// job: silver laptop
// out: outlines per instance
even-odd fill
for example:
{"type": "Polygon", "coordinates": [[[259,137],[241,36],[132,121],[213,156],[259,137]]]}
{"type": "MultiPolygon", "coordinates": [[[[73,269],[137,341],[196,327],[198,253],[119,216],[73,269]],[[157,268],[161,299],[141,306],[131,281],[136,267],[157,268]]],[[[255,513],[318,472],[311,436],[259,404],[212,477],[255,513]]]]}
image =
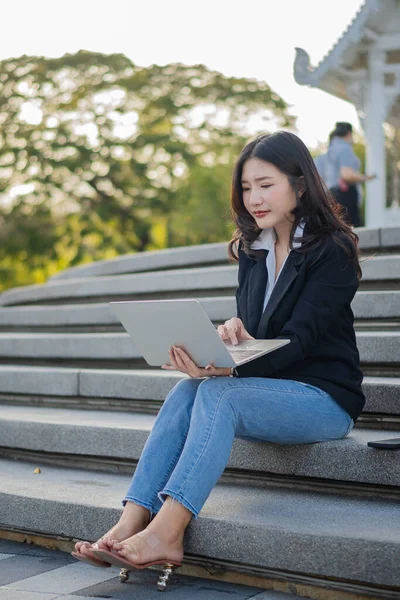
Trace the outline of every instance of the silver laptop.
{"type": "Polygon", "coordinates": [[[200,302],[195,299],[176,299],[172,300],[133,301],[111,302],[111,307],[132,339],[136,347],[150,366],[161,366],[169,363],[169,356],[168,352],[172,345],[182,347],[197,365],[204,368],[207,364],[212,364],[216,367],[233,367],[246,363],[289,343],[290,339],[268,340],[253,340],[241,341],[236,345],[222,341],[215,327],[200,302]]]}

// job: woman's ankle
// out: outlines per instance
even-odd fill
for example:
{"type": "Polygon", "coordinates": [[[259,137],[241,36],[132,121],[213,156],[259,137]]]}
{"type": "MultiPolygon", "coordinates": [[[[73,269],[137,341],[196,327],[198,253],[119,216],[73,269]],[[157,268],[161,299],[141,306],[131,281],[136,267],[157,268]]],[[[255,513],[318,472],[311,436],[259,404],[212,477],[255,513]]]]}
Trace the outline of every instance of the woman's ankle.
{"type": "Polygon", "coordinates": [[[146,508],[142,506],[129,501],[127,501],[119,520],[120,523],[132,522],[132,520],[143,522],[145,526],[149,523],[150,519],[150,511],[146,508]]]}
{"type": "Polygon", "coordinates": [[[150,535],[154,534],[166,543],[173,545],[182,543],[184,535],[185,529],[181,528],[175,527],[169,523],[159,522],[152,522],[146,527],[144,531],[150,535]]]}
{"type": "Polygon", "coordinates": [[[160,536],[168,543],[172,545],[177,544],[179,545],[183,543],[184,533],[192,518],[193,514],[181,504],[169,497],[168,497],[160,511],[148,525],[146,530],[160,536]]]}

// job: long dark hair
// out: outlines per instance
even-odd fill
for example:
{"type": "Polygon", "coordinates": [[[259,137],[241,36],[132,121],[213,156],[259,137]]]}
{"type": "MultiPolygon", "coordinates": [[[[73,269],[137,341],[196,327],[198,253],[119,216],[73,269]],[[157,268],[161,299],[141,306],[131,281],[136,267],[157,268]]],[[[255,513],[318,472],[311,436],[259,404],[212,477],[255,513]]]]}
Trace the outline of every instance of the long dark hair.
{"type": "Polygon", "coordinates": [[[292,212],[294,220],[291,230],[289,248],[293,249],[294,234],[299,223],[304,220],[306,224],[302,237],[294,239],[302,244],[296,252],[309,252],[319,247],[327,237],[333,237],[338,244],[343,247],[356,266],[358,278],[361,278],[361,270],[358,257],[358,237],[343,218],[343,209],[331,195],[318,173],[311,155],[303,142],[294,134],[284,131],[280,131],[273,134],[262,134],[245,146],[236,163],[233,174],[231,196],[231,213],[237,228],[228,246],[229,257],[237,263],[238,259],[236,244],[241,239],[243,251],[259,260],[264,254],[259,250],[251,249],[251,245],[258,237],[261,231],[254,219],[244,206],[241,180],[244,163],[253,157],[272,164],[287,177],[292,188],[296,195],[297,205],[292,212]],[[304,193],[300,196],[298,189],[300,176],[304,178],[304,193]]]}

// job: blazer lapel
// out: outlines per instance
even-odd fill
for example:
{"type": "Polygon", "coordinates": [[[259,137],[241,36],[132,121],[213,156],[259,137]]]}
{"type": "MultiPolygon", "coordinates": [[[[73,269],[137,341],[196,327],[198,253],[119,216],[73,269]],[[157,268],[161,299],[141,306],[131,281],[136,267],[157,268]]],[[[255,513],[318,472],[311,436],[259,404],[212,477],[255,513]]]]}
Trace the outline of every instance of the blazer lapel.
{"type": "Polygon", "coordinates": [[[271,295],[265,310],[261,316],[258,326],[256,338],[260,339],[265,333],[267,331],[270,319],[273,314],[278,307],[283,297],[286,293],[292,283],[296,278],[298,274],[300,266],[305,259],[306,253],[300,253],[292,250],[287,258],[286,262],[274,288],[271,295]]]}
{"type": "Polygon", "coordinates": [[[247,299],[247,316],[246,329],[251,335],[255,337],[262,312],[263,305],[267,280],[266,257],[269,251],[262,250],[264,257],[258,260],[254,260],[254,264],[250,271],[248,280],[247,299]]]}

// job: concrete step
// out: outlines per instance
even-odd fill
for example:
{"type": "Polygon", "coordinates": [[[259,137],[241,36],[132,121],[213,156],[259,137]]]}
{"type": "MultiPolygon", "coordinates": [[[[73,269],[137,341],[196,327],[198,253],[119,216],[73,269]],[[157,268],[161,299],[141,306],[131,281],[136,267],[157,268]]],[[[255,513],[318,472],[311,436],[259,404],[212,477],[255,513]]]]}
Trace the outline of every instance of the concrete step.
{"type": "Polygon", "coordinates": [[[31,395],[35,397],[44,395],[65,397],[112,398],[139,400],[163,400],[175,384],[180,380],[185,377],[182,373],[151,369],[147,370],[91,370],[56,367],[44,367],[13,365],[0,365],[0,394],[8,393],[18,395],[31,395]]]}
{"type": "Polygon", "coordinates": [[[356,339],[364,374],[370,374],[383,375],[391,370],[394,375],[400,374],[400,337],[399,332],[392,332],[388,331],[378,332],[365,332],[356,332],[356,339]]]}
{"type": "Polygon", "coordinates": [[[155,271],[202,266],[228,264],[228,242],[215,243],[165,249],[156,251],[149,251],[119,256],[113,259],[97,261],[89,264],[80,265],[63,271],[50,278],[51,282],[67,279],[94,277],[132,273],[155,271]]]}
{"type": "MultiPolygon", "coordinates": [[[[221,566],[269,577],[287,579],[289,573],[293,582],[324,580],[330,589],[344,590],[357,589],[360,593],[369,589],[372,597],[394,599],[400,590],[400,508],[397,501],[275,488],[260,488],[229,484],[219,484],[214,488],[198,519],[191,522],[185,538],[185,552],[193,561],[206,559],[210,566],[221,566]]],[[[129,476],[43,466],[40,475],[33,474],[33,468],[40,464],[0,460],[0,499],[2,528],[56,535],[65,539],[97,539],[116,522],[120,513],[120,504],[130,480],[129,476]]]]}
{"type": "MultiPolygon", "coordinates": [[[[110,410],[141,412],[153,414],[157,413],[163,401],[171,389],[184,376],[177,372],[168,373],[160,370],[79,369],[12,365],[2,365],[0,369],[0,404],[9,403],[26,406],[30,405],[41,406],[110,410]]],[[[363,385],[363,389],[366,396],[366,404],[363,412],[358,421],[357,426],[387,429],[400,429],[400,378],[365,377],[363,385]]]]}
{"type": "MultiPolygon", "coordinates": [[[[52,364],[62,362],[63,366],[86,366],[90,364],[105,367],[109,365],[117,368],[126,365],[133,367],[137,364],[147,368],[147,365],[128,334],[122,333],[0,333],[0,361],[10,363],[17,361],[21,364],[36,361],[36,364],[52,364]]],[[[398,372],[400,363],[400,332],[364,332],[357,332],[357,340],[361,361],[366,368],[372,371],[377,375],[393,374],[398,372]]],[[[365,374],[371,374],[366,369],[365,374]]]]}
{"type": "MultiPolygon", "coordinates": [[[[128,298],[183,297],[196,295],[205,296],[210,295],[211,289],[217,295],[228,295],[233,293],[237,285],[237,265],[227,266],[194,268],[109,276],[79,278],[70,280],[59,280],[43,285],[34,285],[6,290],[0,297],[0,306],[39,303],[55,304],[69,302],[83,302],[90,298],[98,302],[106,300],[128,298]]],[[[361,286],[369,288],[378,287],[395,290],[400,288],[400,254],[371,257],[362,263],[363,275],[361,286]]]]}
{"type": "MultiPolygon", "coordinates": [[[[150,369],[146,370],[119,370],[58,368],[15,365],[1,365],[0,370],[0,403],[11,402],[25,405],[38,404],[68,407],[76,406],[87,409],[97,408],[130,411],[140,410],[149,413],[157,412],[164,399],[175,384],[184,377],[181,373],[150,369]]],[[[400,418],[400,378],[365,377],[363,385],[363,389],[366,396],[366,403],[363,415],[380,415],[380,419],[390,416],[400,418]]]]}
{"type": "MultiPolygon", "coordinates": [[[[32,460],[46,459],[59,464],[81,464],[87,458],[101,470],[120,470],[127,465],[129,473],[138,459],[155,420],[154,416],[148,414],[61,409],[57,408],[2,405],[0,420],[1,453],[12,456],[18,451],[29,453],[40,453],[32,460]]],[[[295,477],[361,485],[363,493],[379,494],[379,487],[384,486],[382,493],[396,494],[400,500],[400,463],[398,453],[388,450],[377,450],[367,446],[367,441],[400,437],[400,431],[387,431],[357,428],[344,439],[319,444],[289,445],[235,440],[227,469],[245,479],[249,471],[254,478],[272,475],[289,476],[292,484],[295,477]]]]}
{"type": "MultiPolygon", "coordinates": [[[[0,308],[0,330],[43,331],[50,330],[54,332],[58,329],[67,329],[70,333],[73,327],[77,331],[105,328],[115,330],[122,329],[120,322],[108,303],[98,303],[96,304],[71,304],[52,306],[9,306],[0,308]]],[[[355,318],[359,320],[359,327],[368,326],[372,321],[376,321],[378,327],[389,326],[389,322],[400,324],[400,291],[358,291],[354,299],[352,305],[355,318]]],[[[236,302],[234,296],[206,297],[199,299],[210,318],[215,322],[223,322],[236,314],[236,302]]]]}
{"type": "Polygon", "coordinates": [[[220,295],[224,292],[233,291],[237,285],[237,265],[232,266],[206,267],[112,276],[98,277],[92,277],[54,282],[43,285],[26,286],[5,291],[0,297],[0,305],[11,305],[33,303],[37,302],[54,304],[66,299],[81,302],[88,298],[92,298],[97,301],[125,298],[133,299],[137,298],[172,297],[187,297],[192,291],[205,296],[207,291],[214,290],[220,295]]]}
{"type": "Polygon", "coordinates": [[[400,291],[358,291],[352,303],[352,308],[356,319],[372,320],[373,319],[399,319],[400,315],[400,291]]]}
{"type": "MultiPolygon", "coordinates": [[[[0,308],[0,330],[20,329],[25,331],[29,328],[37,330],[41,328],[54,329],[58,327],[66,327],[70,332],[72,327],[81,328],[87,327],[89,328],[110,327],[123,329],[118,318],[108,303],[97,303],[93,304],[75,304],[52,306],[16,306],[0,308]]],[[[198,298],[212,321],[224,321],[236,314],[236,302],[234,296],[208,297],[198,298]]],[[[396,312],[397,300],[387,299],[382,298],[382,303],[388,306],[390,317],[392,312],[396,312]]],[[[399,293],[399,316],[400,314],[400,291],[399,293]]],[[[374,300],[371,304],[377,305],[374,300]]]]}
{"type": "MultiPolygon", "coordinates": [[[[52,277],[50,281],[83,277],[101,276],[144,271],[151,271],[198,265],[204,265],[219,264],[227,262],[227,249],[228,241],[224,242],[183,247],[125,255],[111,259],[70,268],[52,277]]],[[[385,228],[357,228],[360,249],[365,252],[372,249],[386,251],[390,248],[400,248],[400,228],[396,226],[385,228]]]]}
{"type": "MultiPolygon", "coordinates": [[[[379,236],[380,249],[391,248],[400,248],[400,227],[397,225],[394,226],[386,227],[380,229],[379,236]]],[[[377,235],[371,232],[370,236],[367,232],[364,232],[360,235],[360,243],[365,244],[371,244],[375,243],[374,235],[377,235]],[[366,242],[361,242],[364,236],[366,242]]]]}
{"type": "Polygon", "coordinates": [[[393,255],[385,255],[371,256],[361,261],[362,274],[362,279],[360,285],[367,288],[371,285],[378,285],[385,286],[386,289],[399,289],[400,271],[400,255],[395,254],[393,255]]]}

